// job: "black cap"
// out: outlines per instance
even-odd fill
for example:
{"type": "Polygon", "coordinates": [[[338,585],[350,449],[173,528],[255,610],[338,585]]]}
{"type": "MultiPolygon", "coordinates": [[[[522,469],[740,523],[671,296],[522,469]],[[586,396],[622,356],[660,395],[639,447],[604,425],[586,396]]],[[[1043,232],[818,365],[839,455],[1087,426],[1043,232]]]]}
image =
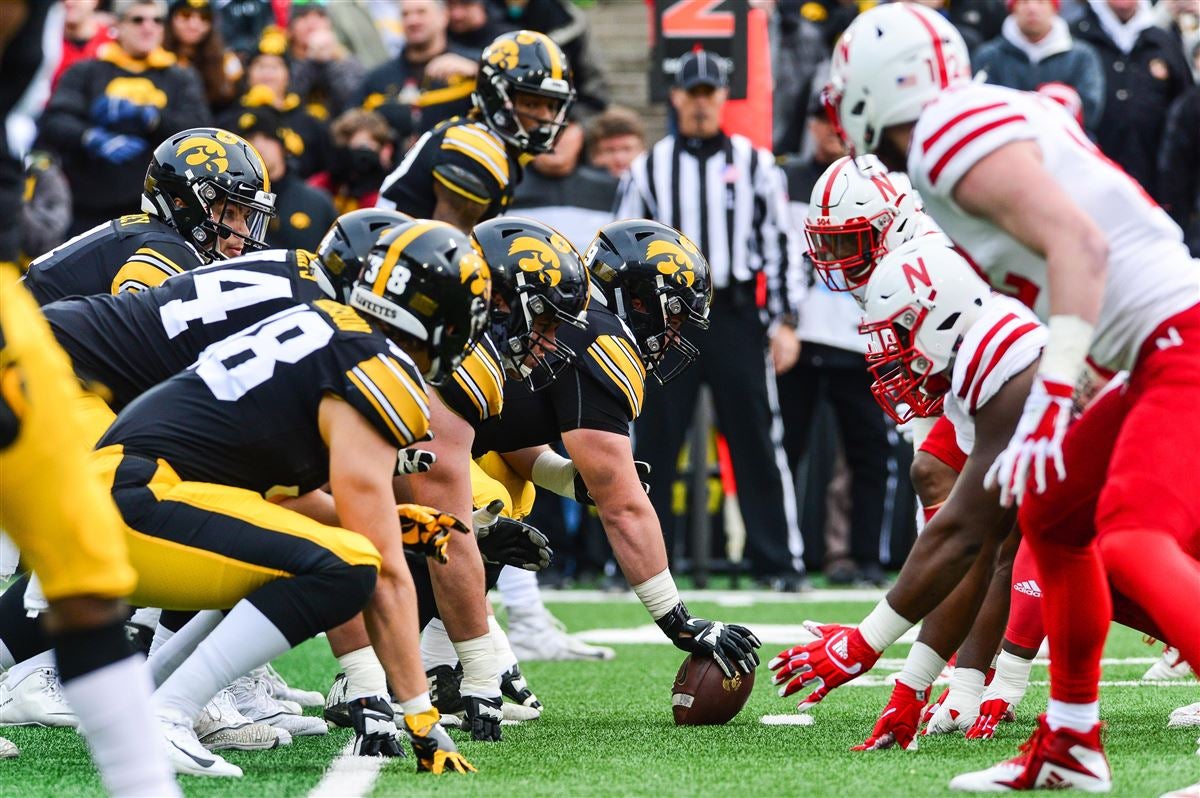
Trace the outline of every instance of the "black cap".
{"type": "Polygon", "coordinates": [[[675,86],[688,91],[696,86],[705,85],[715,88],[726,88],[728,84],[728,78],[723,57],[701,50],[690,52],[680,59],[675,79],[675,86]]]}

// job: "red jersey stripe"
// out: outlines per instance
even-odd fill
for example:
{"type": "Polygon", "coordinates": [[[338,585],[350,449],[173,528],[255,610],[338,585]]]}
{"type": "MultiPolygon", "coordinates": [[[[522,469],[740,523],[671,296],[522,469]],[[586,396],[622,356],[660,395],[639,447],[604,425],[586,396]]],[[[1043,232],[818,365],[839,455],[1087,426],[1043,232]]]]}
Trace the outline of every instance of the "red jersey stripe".
{"type": "Polygon", "coordinates": [[[931,186],[935,184],[943,170],[958,153],[976,139],[995,129],[1011,123],[1025,121],[1025,117],[1019,113],[995,120],[969,133],[949,148],[935,164],[929,173],[931,186]]]}
{"type": "Polygon", "coordinates": [[[965,111],[957,115],[944,124],[929,137],[925,141],[922,146],[922,152],[927,153],[936,143],[945,134],[962,121],[975,115],[1007,105],[1007,102],[998,102],[965,111]]]}
{"type": "Polygon", "coordinates": [[[966,399],[968,390],[974,379],[985,351],[991,341],[1005,325],[1017,318],[1015,314],[1009,312],[999,320],[983,337],[973,355],[967,369],[962,387],[958,394],[960,399],[966,399]]]}
{"type": "Polygon", "coordinates": [[[1014,330],[997,346],[989,363],[978,376],[972,389],[969,405],[969,411],[972,416],[977,412],[977,405],[982,386],[991,372],[998,366],[1007,352],[1022,336],[1038,328],[1038,322],[1027,322],[1014,330]]]}

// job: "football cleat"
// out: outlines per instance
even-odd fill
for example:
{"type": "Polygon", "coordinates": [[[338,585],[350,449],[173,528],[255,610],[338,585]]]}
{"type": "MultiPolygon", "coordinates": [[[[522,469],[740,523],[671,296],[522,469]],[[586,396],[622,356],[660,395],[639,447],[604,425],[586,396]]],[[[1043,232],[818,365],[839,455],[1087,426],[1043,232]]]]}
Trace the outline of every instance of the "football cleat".
{"type": "Polygon", "coordinates": [[[238,710],[231,690],[227,688],[218,693],[201,711],[193,725],[193,730],[200,743],[209,751],[224,750],[239,750],[254,751],[271,749],[284,744],[270,725],[253,721],[238,710]]]}
{"type": "Polygon", "coordinates": [[[917,751],[917,729],[928,694],[927,690],[918,691],[902,683],[896,683],[888,703],[868,738],[862,744],[852,747],[852,751],[883,750],[897,746],[906,751],[917,751]]]}
{"type": "Polygon", "coordinates": [[[1043,713],[1038,719],[1038,725],[1030,739],[1022,745],[1018,756],[987,769],[957,776],[949,784],[951,789],[972,792],[992,792],[1043,789],[1077,789],[1087,792],[1108,792],[1112,785],[1111,769],[1105,755],[1100,735],[1101,723],[1084,733],[1065,728],[1052,732],[1043,713]]]}
{"type": "Polygon", "coordinates": [[[207,750],[201,743],[193,729],[193,724],[184,714],[171,710],[160,710],[158,717],[160,728],[164,736],[169,760],[175,772],[181,774],[214,777],[231,777],[240,778],[243,774],[240,768],[227,761],[220,756],[207,750]]]}
{"type": "Polygon", "coordinates": [[[0,737],[0,759],[14,758],[18,756],[20,752],[17,746],[7,739],[0,737]]]}
{"type": "MultiPolygon", "coordinates": [[[[512,668],[501,674],[501,691],[504,697],[516,705],[530,710],[533,714],[528,719],[535,719],[541,715],[543,705],[534,693],[530,690],[518,664],[514,664],[512,668]]],[[[510,714],[506,711],[506,717],[510,714]]]]}
{"type": "Polygon", "coordinates": [[[1169,728],[1200,726],[1200,701],[1192,704],[1177,708],[1170,713],[1168,724],[1169,728]]]}
{"type": "Polygon", "coordinates": [[[246,675],[234,681],[231,687],[232,695],[238,710],[252,721],[268,724],[273,727],[285,730],[292,736],[318,736],[327,734],[328,729],[324,721],[318,718],[295,714],[270,694],[267,682],[251,675],[246,675]]]}
{"type": "Polygon", "coordinates": [[[1171,791],[1160,796],[1160,798],[1200,798],[1200,782],[1190,786],[1171,791]]]}
{"type": "Polygon", "coordinates": [[[0,682],[0,725],[21,725],[78,728],[78,719],[67,703],[61,689],[57,668],[52,666],[37,667],[22,677],[20,681],[14,683],[10,672],[0,682]]]}
{"type": "Polygon", "coordinates": [[[997,725],[1001,722],[1013,722],[1015,719],[1014,706],[1002,698],[985,698],[981,702],[976,719],[965,735],[966,739],[993,739],[997,725]]]}
{"type": "Polygon", "coordinates": [[[275,698],[283,703],[292,702],[303,708],[308,707],[315,708],[324,706],[325,696],[318,691],[295,688],[287,684],[283,677],[269,664],[268,664],[250,673],[258,678],[266,681],[270,694],[275,698]]]}
{"type": "Polygon", "coordinates": [[[347,701],[347,690],[348,680],[345,673],[338,673],[335,678],[328,692],[324,705],[323,716],[325,720],[331,727],[352,728],[347,701]]]}
{"type": "Polygon", "coordinates": [[[615,651],[607,647],[590,645],[567,633],[563,624],[543,607],[530,610],[510,610],[507,633],[513,653],[519,661],[555,661],[578,660],[606,661],[615,658],[615,651]]]}
{"type": "Polygon", "coordinates": [[[1192,670],[1188,662],[1182,659],[1179,650],[1170,646],[1165,646],[1162,656],[1143,675],[1141,680],[1152,681],[1163,681],[1185,679],[1192,675],[1192,670]]]}

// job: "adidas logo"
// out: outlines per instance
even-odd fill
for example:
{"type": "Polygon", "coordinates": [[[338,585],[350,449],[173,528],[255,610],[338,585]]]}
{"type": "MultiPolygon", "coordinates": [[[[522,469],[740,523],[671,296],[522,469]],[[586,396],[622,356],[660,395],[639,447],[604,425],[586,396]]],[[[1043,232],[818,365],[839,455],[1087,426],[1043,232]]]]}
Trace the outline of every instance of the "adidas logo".
{"type": "Polygon", "coordinates": [[[843,635],[832,643],[832,650],[836,656],[842,659],[846,659],[848,656],[848,640],[847,636],[843,635]]]}
{"type": "Polygon", "coordinates": [[[1040,586],[1033,580],[1026,580],[1013,585],[1013,589],[1016,591],[1034,598],[1039,598],[1043,595],[1040,586]]]}

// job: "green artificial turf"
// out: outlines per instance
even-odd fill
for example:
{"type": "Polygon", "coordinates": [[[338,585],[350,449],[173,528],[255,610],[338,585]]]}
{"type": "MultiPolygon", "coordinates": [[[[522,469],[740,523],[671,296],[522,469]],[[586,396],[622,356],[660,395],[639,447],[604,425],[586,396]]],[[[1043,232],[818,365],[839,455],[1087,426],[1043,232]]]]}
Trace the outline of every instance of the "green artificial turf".
{"type": "MultiPolygon", "coordinates": [[[[664,645],[622,645],[614,662],[526,663],[525,674],[547,708],[541,720],[505,729],[503,744],[473,743],[453,731],[463,751],[481,771],[469,777],[416,775],[411,759],[388,762],[375,785],[375,796],[561,796],[580,795],[699,796],[951,796],[945,785],[955,773],[987,766],[1012,754],[1028,735],[1048,693],[1045,687],[1032,687],[1018,712],[1018,723],[1001,725],[999,740],[969,743],[960,737],[922,738],[919,751],[849,752],[869,732],[890,691],[890,687],[841,688],[814,711],[815,724],[807,727],[765,727],[759,716],[792,712],[795,700],[778,699],[763,664],[751,700],[739,717],[725,727],[675,728],[670,717],[671,680],[684,654],[664,645]]],[[[1195,756],[1197,729],[1166,729],[1168,711],[1200,697],[1196,682],[1183,687],[1108,687],[1101,693],[1108,752],[1115,771],[1114,796],[1151,797],[1200,780],[1200,757],[1195,756]]],[[[2,732],[23,749],[19,759],[0,761],[0,796],[59,798],[102,794],[81,739],[71,730],[11,728],[2,732]]],[[[350,733],[340,730],[320,738],[299,738],[288,748],[258,753],[227,753],[247,774],[242,780],[182,778],[188,796],[303,796],[319,781],[328,763],[348,741],[350,733]]],[[[866,603],[757,604],[730,608],[694,601],[693,613],[744,623],[797,623],[806,618],[847,621],[858,620],[871,606],[866,603]]],[[[649,621],[638,604],[620,601],[601,604],[556,604],[551,608],[572,629],[643,626],[649,621]]],[[[296,686],[325,690],[335,667],[323,640],[313,640],[279,660],[276,667],[296,686]]],[[[1114,626],[1106,651],[1107,658],[1155,656],[1132,631],[1114,626]]],[[[1146,664],[1106,665],[1105,680],[1138,679],[1146,664]]],[[[886,657],[902,657],[907,646],[895,646],[886,657]]],[[[768,645],[763,652],[764,664],[780,646],[768,645]]],[[[1045,667],[1034,667],[1034,680],[1046,680],[1045,667]]]]}

